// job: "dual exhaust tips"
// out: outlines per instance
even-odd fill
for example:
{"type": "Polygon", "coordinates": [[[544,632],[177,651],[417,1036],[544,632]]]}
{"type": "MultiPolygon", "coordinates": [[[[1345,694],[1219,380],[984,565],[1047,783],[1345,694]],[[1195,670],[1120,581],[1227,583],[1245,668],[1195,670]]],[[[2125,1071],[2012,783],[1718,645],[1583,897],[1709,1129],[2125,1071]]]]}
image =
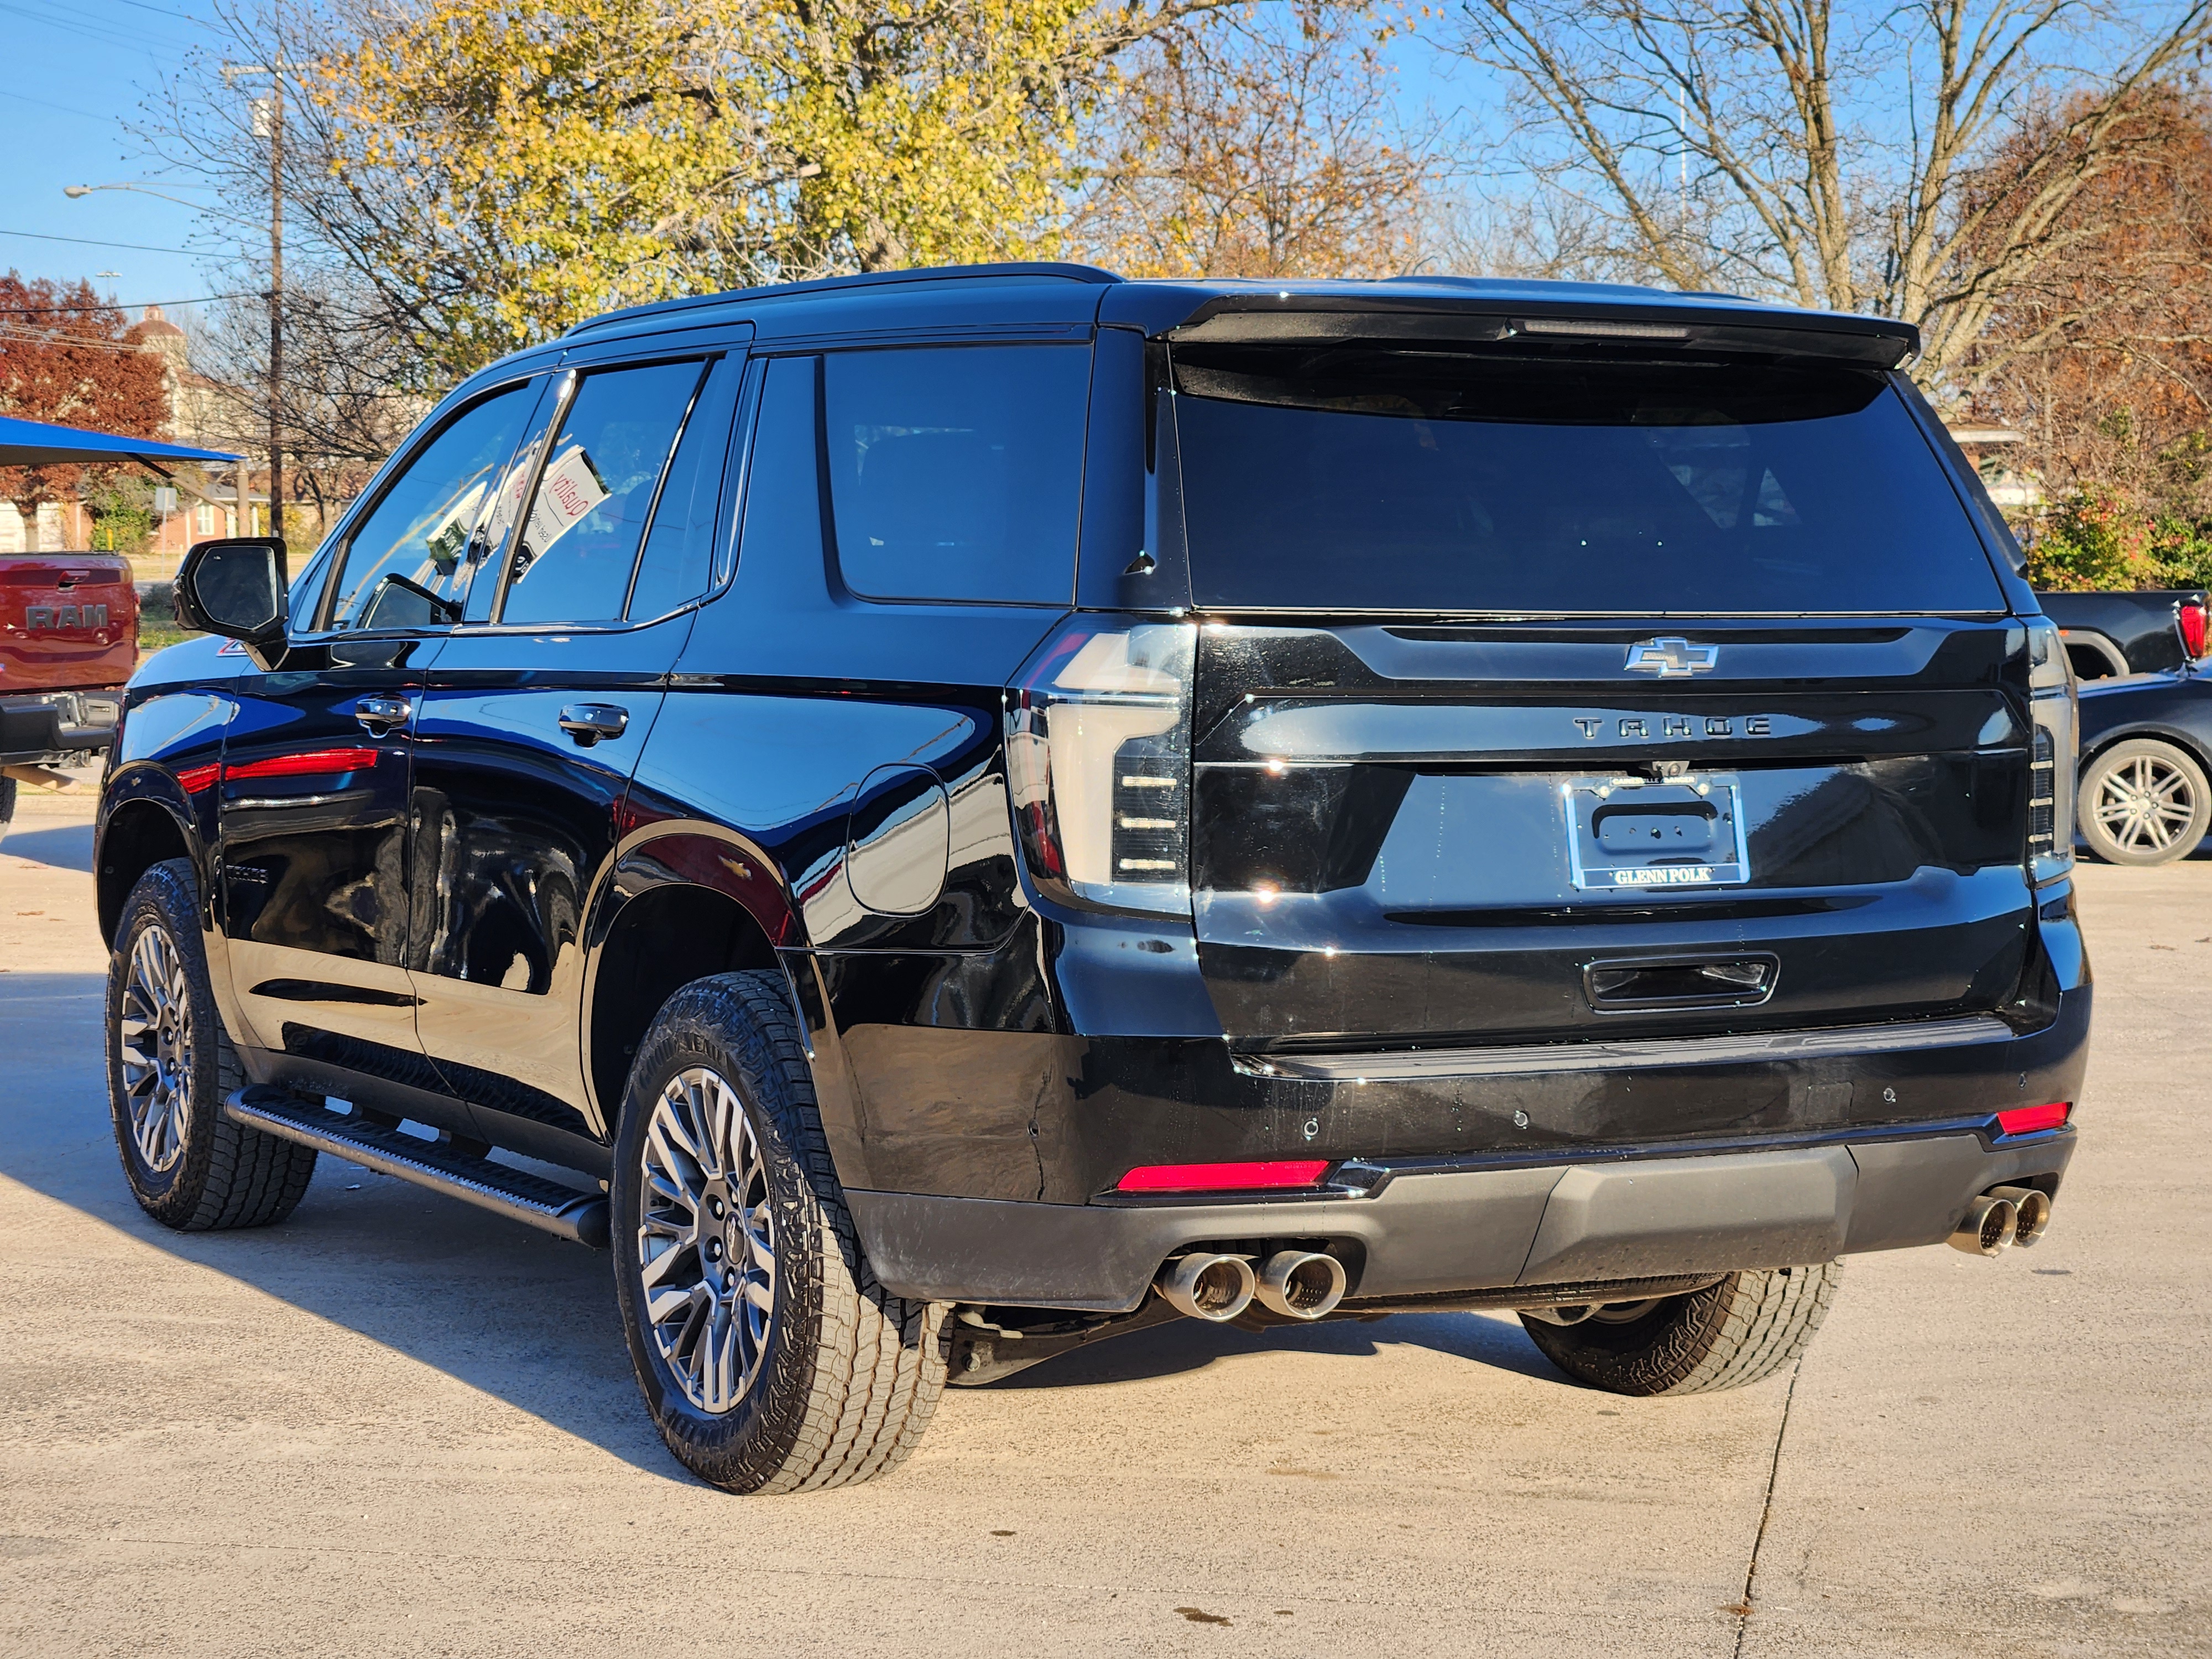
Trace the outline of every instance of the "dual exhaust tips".
{"type": "Polygon", "coordinates": [[[1971,1201],[1963,1221],[1948,1241],[1954,1248],[1968,1254],[1993,1258],[2010,1245],[2033,1246],[2048,1229],[2053,1205],[2048,1195],[2035,1188],[2003,1186],[1994,1188],[1971,1201]]]}
{"type": "Polygon", "coordinates": [[[1218,1323],[1235,1319],[1256,1299],[1269,1310],[1291,1320],[1318,1320],[1334,1310],[1344,1296],[1347,1283],[1344,1266],[1332,1255],[1286,1249],[1271,1255],[1255,1273],[1250,1258],[1232,1255],[1196,1251],[1166,1261],[1155,1281],[1162,1297],[1184,1316],[1218,1323]]]}

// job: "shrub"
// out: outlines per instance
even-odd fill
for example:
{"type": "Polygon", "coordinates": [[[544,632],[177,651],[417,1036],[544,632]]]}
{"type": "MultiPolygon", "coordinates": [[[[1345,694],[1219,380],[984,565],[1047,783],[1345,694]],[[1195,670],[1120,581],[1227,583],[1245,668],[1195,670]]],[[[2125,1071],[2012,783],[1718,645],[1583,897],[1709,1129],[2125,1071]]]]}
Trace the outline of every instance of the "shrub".
{"type": "Polygon", "coordinates": [[[2108,486],[2090,485],[2065,495],[2044,515],[2028,551],[2028,577],[2032,586],[2048,591],[2124,591],[2212,586],[2212,522],[2145,511],[2108,486]]]}

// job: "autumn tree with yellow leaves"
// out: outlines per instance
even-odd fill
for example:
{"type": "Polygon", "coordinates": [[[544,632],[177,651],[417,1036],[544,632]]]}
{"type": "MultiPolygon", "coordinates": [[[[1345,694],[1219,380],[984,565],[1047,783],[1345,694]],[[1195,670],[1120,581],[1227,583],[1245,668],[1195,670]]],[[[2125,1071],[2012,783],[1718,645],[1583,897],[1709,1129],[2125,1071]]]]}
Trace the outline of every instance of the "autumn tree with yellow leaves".
{"type": "MultiPolygon", "coordinates": [[[[270,0],[225,54],[289,64],[295,92],[286,189],[323,255],[344,269],[370,327],[408,338],[414,372],[434,385],[607,308],[689,293],[845,271],[1057,253],[1082,125],[1117,78],[1127,49],[1214,13],[1222,0],[270,0]]],[[[210,64],[180,81],[164,125],[167,147],[248,201],[266,190],[266,154],[210,64]]]]}

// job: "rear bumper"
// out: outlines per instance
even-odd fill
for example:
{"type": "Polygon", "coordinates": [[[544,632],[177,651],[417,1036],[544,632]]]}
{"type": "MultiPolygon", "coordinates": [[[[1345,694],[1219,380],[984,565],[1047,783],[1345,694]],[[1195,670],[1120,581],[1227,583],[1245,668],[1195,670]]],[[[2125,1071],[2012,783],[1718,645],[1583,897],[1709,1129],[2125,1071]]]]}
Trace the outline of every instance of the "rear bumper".
{"type": "Polygon", "coordinates": [[[94,693],[58,692],[0,698],[0,764],[51,764],[73,755],[104,752],[113,744],[123,698],[120,690],[94,693]]]}
{"type": "Polygon", "coordinates": [[[1999,1112],[2080,1097],[2094,992],[2068,889],[2045,892],[2030,969],[2009,1014],[1693,1037],[1322,1054],[1237,1054],[1169,996],[1134,994],[1180,957],[1130,950],[1102,995],[1059,963],[1079,1031],[1118,1015],[1123,1025],[1189,1036],[1094,1036],[981,1030],[931,1018],[869,1023],[944,975],[897,976],[898,957],[844,975],[846,1015],[835,1038],[817,1012],[817,1081],[861,1242],[878,1273],[894,1291],[929,1298],[1101,1310],[1133,1308],[1164,1258],[1191,1243],[1321,1241],[1346,1259],[1354,1300],[1805,1264],[1848,1253],[1938,1243],[1956,1228],[1971,1198],[1994,1185],[2037,1179],[2053,1191],[2075,1144],[2071,1130],[2014,1140],[1997,1134],[1999,1112]],[[1336,1186],[1298,1195],[1132,1203],[1115,1189],[1133,1166],[1325,1158],[1336,1186]]]}
{"type": "Polygon", "coordinates": [[[847,1194],[873,1268],[894,1293],[923,1298],[1116,1312],[1137,1308],[1165,1257],[1200,1243],[1255,1248],[1288,1239],[1327,1245],[1348,1261],[1352,1300],[1385,1300],[1480,1289],[1624,1279],[1808,1264],[1851,1253],[1941,1243],[1960,1224],[1970,1199],[1995,1185],[2032,1182],[2054,1192],[2075,1147],[2072,1129],[2009,1141],[1956,1127],[1947,1131],[1752,1150],[1498,1168],[1455,1168],[1439,1159],[1368,1165],[1353,1173],[1368,1185],[1297,1198],[1139,1205],[1061,1205],[860,1191],[847,1194]]]}

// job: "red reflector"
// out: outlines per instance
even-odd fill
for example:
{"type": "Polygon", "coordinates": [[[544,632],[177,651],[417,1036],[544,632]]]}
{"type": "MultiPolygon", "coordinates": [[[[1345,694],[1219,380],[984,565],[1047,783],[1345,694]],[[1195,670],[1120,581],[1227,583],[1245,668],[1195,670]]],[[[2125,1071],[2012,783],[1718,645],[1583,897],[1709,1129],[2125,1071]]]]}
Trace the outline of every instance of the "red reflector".
{"type": "Polygon", "coordinates": [[[1282,1188],[1314,1185],[1328,1166],[1328,1159],[1142,1166],[1128,1171],[1118,1184],[1121,1191],[1192,1191],[1282,1188]]]}
{"type": "Polygon", "coordinates": [[[2001,1133],[2007,1136],[2028,1134],[2065,1127],[2070,1113],[2070,1103],[2057,1103],[1999,1112],[1997,1116],[2001,1133]]]}
{"type": "Polygon", "coordinates": [[[337,748],[281,755],[230,766],[225,774],[228,781],[269,777],[335,774],[372,769],[377,764],[379,750],[364,748],[337,748]]]}

